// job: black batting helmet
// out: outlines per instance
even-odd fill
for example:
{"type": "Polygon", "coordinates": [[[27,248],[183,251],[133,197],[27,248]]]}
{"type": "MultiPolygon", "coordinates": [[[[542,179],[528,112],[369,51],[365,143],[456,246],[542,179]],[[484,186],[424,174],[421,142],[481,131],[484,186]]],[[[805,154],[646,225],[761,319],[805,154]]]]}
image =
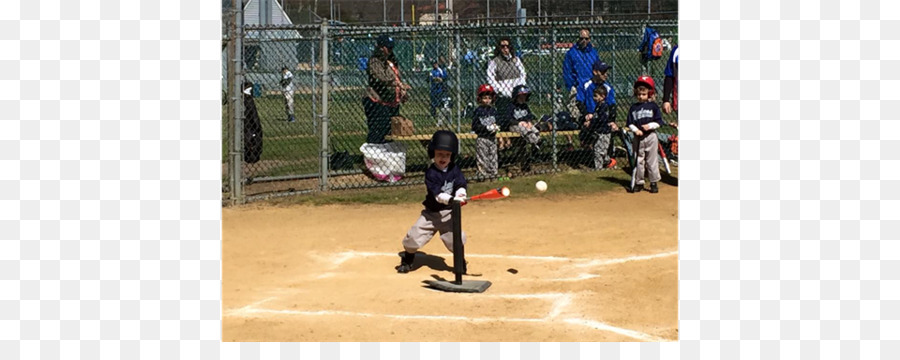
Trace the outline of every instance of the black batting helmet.
{"type": "Polygon", "coordinates": [[[439,130],[434,133],[428,147],[428,154],[429,158],[435,158],[435,150],[443,150],[452,152],[451,158],[451,162],[453,162],[458,152],[459,146],[458,138],[453,132],[446,130],[439,130]]]}

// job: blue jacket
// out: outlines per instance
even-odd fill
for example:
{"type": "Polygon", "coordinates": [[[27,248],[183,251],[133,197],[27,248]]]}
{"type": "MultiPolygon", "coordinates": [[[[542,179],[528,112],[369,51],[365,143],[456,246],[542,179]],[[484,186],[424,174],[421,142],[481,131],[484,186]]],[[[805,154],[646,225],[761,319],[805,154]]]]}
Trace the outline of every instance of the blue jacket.
{"type": "Polygon", "coordinates": [[[447,74],[445,70],[439,67],[438,69],[432,69],[430,73],[431,81],[431,94],[440,94],[444,89],[447,78],[447,74]],[[438,82],[434,81],[434,78],[441,78],[444,82],[438,82]]]}
{"type": "MultiPolygon", "coordinates": [[[[594,101],[593,96],[593,91],[599,85],[590,80],[577,88],[576,101],[581,103],[578,106],[582,114],[582,116],[590,112],[590,109],[595,109],[597,106],[594,101]]],[[[605,99],[605,103],[609,108],[613,110],[612,116],[613,122],[615,119],[615,112],[616,108],[615,91],[609,83],[605,82],[601,85],[607,88],[607,95],[605,99]]]]}
{"type": "Polygon", "coordinates": [[[578,49],[576,42],[566,53],[563,64],[563,76],[566,88],[567,89],[583,84],[592,79],[592,66],[599,58],[591,43],[590,43],[583,49],[578,49]]]}

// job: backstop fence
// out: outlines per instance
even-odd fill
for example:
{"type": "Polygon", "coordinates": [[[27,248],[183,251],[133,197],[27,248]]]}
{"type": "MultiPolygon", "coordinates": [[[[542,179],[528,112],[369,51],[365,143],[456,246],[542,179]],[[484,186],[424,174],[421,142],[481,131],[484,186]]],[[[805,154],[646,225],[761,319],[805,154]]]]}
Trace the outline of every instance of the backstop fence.
{"type": "MultiPolygon", "coordinates": [[[[564,57],[578,39],[580,30],[589,29],[591,45],[599,58],[611,66],[607,81],[616,92],[618,126],[624,127],[627,110],[634,101],[632,86],[638,75],[649,75],[655,80],[657,94],[662,94],[664,70],[671,46],[667,46],[661,59],[644,61],[639,50],[646,26],[654,27],[666,44],[677,42],[677,20],[606,21],[541,23],[518,26],[513,24],[385,27],[333,25],[277,27],[231,26],[223,44],[223,199],[230,204],[270,197],[344,189],[420,184],[430,160],[426,153],[427,139],[438,129],[453,130],[460,138],[459,164],[470,181],[494,181],[524,175],[577,169],[595,171],[593,144],[581,138],[580,121],[572,117],[571,94],[563,79],[564,57]],[[477,103],[475,93],[479,85],[487,82],[487,67],[501,38],[507,38],[523,64],[531,93],[528,103],[543,131],[540,146],[534,147],[512,133],[500,133],[512,137],[502,143],[498,155],[499,174],[487,177],[478,171],[471,114],[477,103]],[[401,79],[410,85],[409,100],[400,105],[399,114],[413,122],[413,136],[388,136],[385,143],[367,143],[368,128],[363,102],[368,84],[366,69],[378,35],[391,35],[401,79]],[[250,101],[257,111],[260,127],[254,128],[245,114],[250,101]],[[289,92],[285,92],[285,69],[292,74],[289,92]],[[261,137],[261,143],[248,140],[248,134],[261,137]],[[444,78],[438,84],[434,75],[444,78]]],[[[611,149],[620,167],[628,167],[627,134],[614,134],[611,149]]],[[[658,131],[668,157],[675,160],[670,137],[677,129],[666,126],[658,131]]],[[[666,123],[678,123],[675,113],[664,115],[666,123]]]]}

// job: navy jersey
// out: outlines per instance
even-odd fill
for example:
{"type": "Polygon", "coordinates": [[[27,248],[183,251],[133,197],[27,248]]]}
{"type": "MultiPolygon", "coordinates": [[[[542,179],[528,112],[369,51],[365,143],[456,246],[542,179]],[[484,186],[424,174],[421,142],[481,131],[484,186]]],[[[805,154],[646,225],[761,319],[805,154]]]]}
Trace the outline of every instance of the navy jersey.
{"type": "Polygon", "coordinates": [[[427,193],[423,204],[427,210],[432,211],[449,210],[452,206],[439,203],[436,199],[437,195],[443,193],[451,196],[455,196],[456,191],[461,188],[467,188],[467,182],[463,174],[460,169],[456,164],[451,162],[445,171],[440,170],[433,164],[426,169],[425,174],[425,182],[427,193]]]}
{"type": "Polygon", "coordinates": [[[609,106],[605,102],[597,105],[593,114],[594,114],[592,120],[590,121],[589,128],[592,132],[600,134],[610,134],[612,130],[609,124],[611,121],[609,115],[609,106]]]}
{"type": "Polygon", "coordinates": [[[488,106],[480,106],[474,110],[472,121],[472,131],[480,138],[495,139],[495,133],[488,130],[488,126],[494,124],[499,126],[503,125],[498,122],[498,118],[496,110],[492,107],[488,106]]]}
{"type": "Polygon", "coordinates": [[[660,126],[664,125],[662,118],[662,112],[658,105],[653,102],[650,101],[646,102],[633,104],[629,110],[626,122],[626,126],[634,125],[639,128],[643,125],[653,122],[657,122],[660,126]]]}
{"type": "Polygon", "coordinates": [[[506,118],[509,119],[509,126],[517,125],[521,121],[535,121],[535,115],[531,112],[529,107],[527,103],[519,104],[515,102],[512,102],[507,109],[506,118]]]}

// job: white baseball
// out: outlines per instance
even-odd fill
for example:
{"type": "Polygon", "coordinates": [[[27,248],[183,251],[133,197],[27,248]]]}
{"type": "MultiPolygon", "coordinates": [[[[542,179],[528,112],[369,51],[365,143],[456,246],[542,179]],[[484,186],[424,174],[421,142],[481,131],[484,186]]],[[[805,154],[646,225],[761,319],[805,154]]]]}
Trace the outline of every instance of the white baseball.
{"type": "Polygon", "coordinates": [[[535,185],[536,189],[540,192],[543,192],[547,190],[547,183],[543,181],[537,181],[535,185]]]}

